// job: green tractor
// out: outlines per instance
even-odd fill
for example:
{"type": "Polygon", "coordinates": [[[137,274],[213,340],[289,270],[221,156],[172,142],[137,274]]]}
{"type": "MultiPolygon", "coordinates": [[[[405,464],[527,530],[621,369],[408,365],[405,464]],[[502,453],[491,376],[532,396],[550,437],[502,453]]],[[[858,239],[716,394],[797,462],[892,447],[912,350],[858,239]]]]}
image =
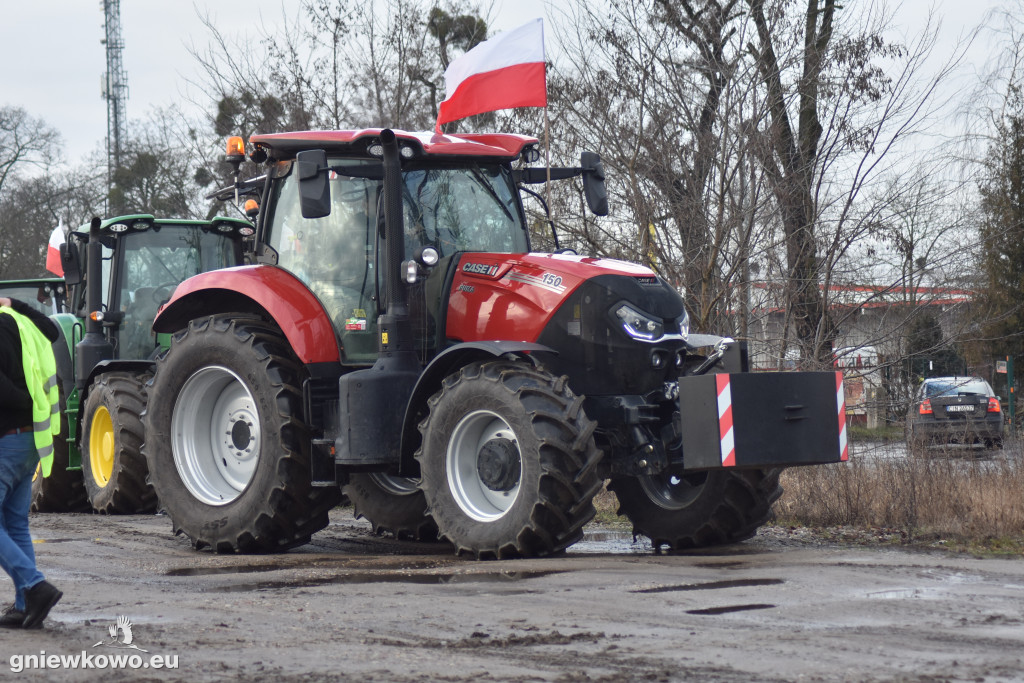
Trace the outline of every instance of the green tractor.
{"type": "Polygon", "coordinates": [[[57,449],[52,477],[38,480],[32,504],[37,511],[92,509],[104,513],[130,514],[156,511],[156,495],[147,482],[146,462],[140,451],[144,433],[140,417],[146,402],[145,382],[150,378],[156,356],[169,345],[169,335],[155,335],[150,328],[158,310],[180,282],[196,274],[242,264],[243,240],[254,232],[251,224],[244,219],[219,217],[209,220],[157,219],[150,215],[128,215],[102,221],[98,218],[70,233],[67,242],[61,246],[61,262],[68,291],[68,311],[53,315],[63,337],[54,344],[66,433],[67,450],[57,449]]]}
{"type": "MultiPolygon", "coordinates": [[[[49,478],[42,478],[37,471],[33,481],[32,510],[42,512],[78,512],[90,509],[80,471],[67,468],[68,457],[67,424],[66,415],[62,415],[61,433],[54,441],[54,451],[55,467],[49,478]]],[[[45,314],[53,316],[67,312],[67,290],[63,278],[51,278],[0,281],[0,296],[21,300],[45,314]]]]}

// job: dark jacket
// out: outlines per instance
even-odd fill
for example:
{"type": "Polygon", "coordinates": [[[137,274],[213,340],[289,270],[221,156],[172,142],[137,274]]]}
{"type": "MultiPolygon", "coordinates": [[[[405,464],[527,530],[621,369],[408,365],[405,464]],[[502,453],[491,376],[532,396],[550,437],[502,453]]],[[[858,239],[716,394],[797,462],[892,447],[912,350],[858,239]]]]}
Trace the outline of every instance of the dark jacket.
{"type": "MultiPolygon", "coordinates": [[[[17,324],[11,316],[0,313],[0,436],[13,429],[32,425],[32,400],[27,388],[24,375],[20,336],[17,324]]],[[[53,343],[59,338],[59,329],[53,321],[27,304],[13,298],[11,308],[31,319],[45,336],[53,343]]]]}

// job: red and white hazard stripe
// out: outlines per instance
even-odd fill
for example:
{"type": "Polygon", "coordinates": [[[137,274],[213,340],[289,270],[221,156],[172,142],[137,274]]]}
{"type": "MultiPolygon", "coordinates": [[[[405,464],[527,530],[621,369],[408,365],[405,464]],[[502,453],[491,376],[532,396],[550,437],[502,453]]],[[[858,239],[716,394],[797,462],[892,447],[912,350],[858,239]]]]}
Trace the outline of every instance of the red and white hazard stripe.
{"type": "Polygon", "coordinates": [[[730,380],[730,375],[726,373],[716,374],[718,414],[719,418],[721,462],[723,467],[735,466],[736,460],[730,380]]]}
{"type": "Polygon", "coordinates": [[[840,461],[848,461],[849,453],[846,419],[845,394],[843,380],[843,375],[841,371],[836,371],[836,393],[839,433],[839,444],[841,456],[840,461]]]}

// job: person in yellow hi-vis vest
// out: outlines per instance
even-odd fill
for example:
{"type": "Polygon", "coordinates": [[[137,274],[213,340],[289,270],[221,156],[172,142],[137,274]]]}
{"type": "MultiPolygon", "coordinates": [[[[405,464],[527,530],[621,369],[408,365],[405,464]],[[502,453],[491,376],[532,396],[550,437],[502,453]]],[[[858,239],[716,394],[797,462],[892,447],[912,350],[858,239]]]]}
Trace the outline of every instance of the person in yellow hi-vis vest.
{"type": "Polygon", "coordinates": [[[13,581],[16,595],[14,604],[0,616],[0,628],[39,628],[52,608],[63,594],[46,580],[36,566],[28,518],[31,500],[32,477],[38,463],[44,475],[48,475],[52,464],[53,436],[59,429],[55,367],[51,343],[59,338],[59,330],[52,321],[23,302],[0,297],[0,564],[13,581]]]}

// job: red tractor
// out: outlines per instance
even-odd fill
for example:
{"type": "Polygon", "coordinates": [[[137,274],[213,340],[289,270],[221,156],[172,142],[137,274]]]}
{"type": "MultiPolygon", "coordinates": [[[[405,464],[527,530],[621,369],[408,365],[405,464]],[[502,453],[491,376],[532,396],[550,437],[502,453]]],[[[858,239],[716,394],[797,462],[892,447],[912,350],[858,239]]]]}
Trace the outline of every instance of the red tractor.
{"type": "MultiPolygon", "coordinates": [[[[250,160],[266,167],[266,175],[226,191],[259,196],[257,227],[248,265],[196,275],[182,283],[154,321],[155,331],[174,333],[171,347],[158,362],[144,419],[150,480],[176,531],[217,552],[268,552],[295,547],[325,526],[342,489],[377,531],[414,539],[444,539],[477,558],[542,556],[562,550],[579,540],[594,511],[592,500],[607,479],[637,533],[672,549],[733,542],[753,536],[779,494],[779,467],[846,459],[841,377],[834,373],[748,373],[744,344],[690,332],[681,294],[645,266],[566,253],[532,253],[520,193],[526,184],[580,176],[591,211],[607,213],[602,167],[597,154],[583,153],[579,168],[536,168],[538,140],[518,135],[440,135],[376,129],[256,135],[250,139],[250,160]]],[[[240,139],[232,161],[245,158],[240,139]]]]}

